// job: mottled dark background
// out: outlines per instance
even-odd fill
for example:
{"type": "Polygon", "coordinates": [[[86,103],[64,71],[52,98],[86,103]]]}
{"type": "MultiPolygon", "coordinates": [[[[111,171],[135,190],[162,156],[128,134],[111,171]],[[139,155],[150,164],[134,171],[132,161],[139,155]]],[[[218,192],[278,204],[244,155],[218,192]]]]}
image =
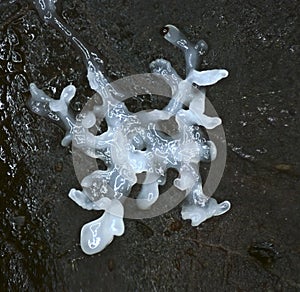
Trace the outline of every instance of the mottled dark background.
{"type": "MultiPolygon", "coordinates": [[[[58,14],[87,42],[101,51],[106,58],[107,74],[112,80],[135,73],[149,72],[148,64],[157,57],[163,57],[171,61],[180,74],[184,73],[184,59],[180,51],[165,41],[158,32],[167,23],[175,24],[194,41],[205,38],[210,48],[202,64],[203,69],[226,68],[230,73],[229,77],[208,89],[208,96],[223,120],[228,146],[227,163],[223,178],[215,194],[218,200],[230,199],[233,207],[226,215],[214,218],[195,228],[181,219],[179,207],[160,217],[144,220],[125,220],[126,232],[102,252],[93,256],[84,256],[79,245],[79,232],[83,224],[98,217],[99,213],[82,210],[67,197],[70,187],[80,188],[74,173],[70,150],[59,146],[64,132],[48,121],[29,112],[26,106],[29,82],[34,82],[57,98],[62,88],[72,82],[79,89],[72,108],[79,108],[85,103],[85,96],[93,94],[88,86],[82,56],[54,29],[42,23],[30,1],[0,0],[0,7],[0,211],[0,279],[1,291],[264,291],[300,291],[300,156],[299,49],[299,0],[279,1],[224,1],[113,1],[81,0],[59,1],[58,14]]],[[[139,100],[141,107],[151,107],[151,101],[139,100]]]]}

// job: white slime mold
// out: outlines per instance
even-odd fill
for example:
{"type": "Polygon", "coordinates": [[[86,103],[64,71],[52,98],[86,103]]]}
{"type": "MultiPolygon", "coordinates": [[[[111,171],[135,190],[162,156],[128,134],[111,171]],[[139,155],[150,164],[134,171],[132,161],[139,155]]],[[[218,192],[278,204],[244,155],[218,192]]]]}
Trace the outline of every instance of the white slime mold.
{"type": "Polygon", "coordinates": [[[83,54],[87,69],[87,77],[91,88],[101,96],[103,104],[95,106],[85,114],[74,117],[69,109],[69,103],[75,95],[76,88],[71,84],[63,90],[59,100],[52,99],[34,84],[30,84],[31,98],[28,105],[33,111],[42,116],[47,116],[60,123],[67,131],[61,143],[64,147],[71,143],[90,157],[103,160],[107,170],[97,170],[85,176],[81,182],[82,190],[71,189],[68,196],[81,207],[88,210],[104,210],[103,215],[98,219],[83,225],[81,232],[81,248],[87,254],[93,254],[102,251],[115,237],[124,234],[124,211],[123,202],[130,193],[133,185],[137,183],[137,174],[145,173],[145,179],[136,200],[137,206],[142,210],[149,210],[159,198],[159,185],[165,184],[167,168],[176,168],[180,176],[174,180],[174,186],[185,193],[185,201],[182,208],[182,218],[191,220],[194,227],[211,217],[223,214],[231,208],[228,200],[218,204],[216,200],[203,194],[201,178],[198,165],[200,161],[210,161],[216,158],[217,150],[214,143],[205,139],[199,130],[199,125],[211,130],[221,124],[220,118],[205,116],[205,91],[203,87],[214,84],[229,74],[226,70],[220,69],[197,71],[201,56],[207,49],[206,43],[201,40],[194,46],[174,25],[167,25],[162,30],[165,39],[179,48],[184,52],[186,63],[186,78],[182,79],[167,60],[159,59],[154,61],[149,65],[152,72],[162,77],[172,90],[172,97],[164,110],[155,110],[132,113],[128,110],[124,102],[118,99],[118,92],[108,81],[103,74],[103,61],[98,55],[83,44],[72,30],[64,25],[55,12],[55,1],[38,0],[34,3],[41,17],[69,38],[83,54]],[[160,129],[159,123],[169,121],[173,117],[178,129],[175,135],[164,134],[160,129]],[[109,130],[97,135],[91,130],[102,116],[106,121],[109,130]]]}

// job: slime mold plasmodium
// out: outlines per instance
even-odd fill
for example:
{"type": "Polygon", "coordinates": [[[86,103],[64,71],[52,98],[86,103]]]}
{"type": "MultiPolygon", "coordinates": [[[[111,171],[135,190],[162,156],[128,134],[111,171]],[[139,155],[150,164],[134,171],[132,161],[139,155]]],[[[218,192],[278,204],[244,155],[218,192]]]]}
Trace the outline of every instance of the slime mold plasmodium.
{"type": "Polygon", "coordinates": [[[163,80],[171,91],[170,101],[165,108],[133,113],[129,111],[124,102],[123,95],[114,84],[109,82],[103,73],[103,61],[99,56],[81,41],[72,30],[64,25],[56,13],[54,1],[39,0],[34,3],[41,17],[47,22],[63,33],[83,54],[87,69],[87,77],[91,88],[98,94],[95,103],[87,110],[76,116],[71,112],[69,105],[77,90],[72,84],[63,89],[59,101],[50,97],[33,83],[30,84],[31,98],[28,105],[34,112],[42,116],[47,116],[58,122],[65,128],[66,132],[61,144],[66,147],[72,142],[73,149],[77,149],[89,158],[101,160],[105,164],[106,170],[95,169],[80,180],[82,190],[71,189],[68,196],[81,207],[88,210],[104,210],[103,215],[98,219],[83,225],[81,232],[81,248],[87,254],[93,254],[102,251],[115,237],[124,234],[124,202],[129,199],[132,187],[138,182],[138,176],[143,173],[144,177],[141,190],[134,201],[140,210],[151,210],[159,199],[159,186],[165,184],[167,170],[174,167],[180,175],[174,180],[173,185],[185,194],[181,214],[183,219],[190,219],[194,227],[211,217],[223,214],[230,209],[230,204],[227,200],[219,204],[213,199],[203,193],[201,177],[199,173],[199,161],[212,161],[218,154],[214,143],[204,138],[199,128],[213,129],[221,124],[220,118],[205,116],[205,86],[211,85],[228,76],[227,70],[221,69],[198,71],[201,56],[207,49],[206,43],[202,40],[195,44],[191,43],[174,25],[166,25],[161,31],[165,39],[182,50],[186,61],[186,77],[182,79],[167,60],[158,59],[149,64],[154,76],[163,80]],[[172,135],[162,131],[161,125],[173,119],[177,129],[172,135]],[[104,118],[107,124],[107,132],[95,131],[104,118]]]}

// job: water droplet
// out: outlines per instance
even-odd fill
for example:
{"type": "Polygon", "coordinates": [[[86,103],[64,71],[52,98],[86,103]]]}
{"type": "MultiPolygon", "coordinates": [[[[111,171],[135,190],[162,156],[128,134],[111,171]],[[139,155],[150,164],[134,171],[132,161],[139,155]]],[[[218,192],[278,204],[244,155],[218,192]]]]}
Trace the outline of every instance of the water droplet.
{"type": "Polygon", "coordinates": [[[18,63],[22,62],[22,58],[20,54],[17,52],[16,51],[12,51],[11,56],[13,62],[18,63]]]}
{"type": "Polygon", "coordinates": [[[15,46],[19,44],[19,40],[16,33],[11,29],[8,29],[7,32],[8,39],[9,43],[11,46],[15,46]]]}

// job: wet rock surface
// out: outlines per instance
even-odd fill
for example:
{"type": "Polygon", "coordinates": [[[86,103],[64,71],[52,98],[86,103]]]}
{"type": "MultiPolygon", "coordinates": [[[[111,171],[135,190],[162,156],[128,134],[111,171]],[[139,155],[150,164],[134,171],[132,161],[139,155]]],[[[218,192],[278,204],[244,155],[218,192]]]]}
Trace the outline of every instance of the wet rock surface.
{"type": "MultiPolygon", "coordinates": [[[[294,1],[184,1],[122,1],[117,4],[110,1],[73,1],[59,2],[58,13],[87,42],[98,49],[106,58],[107,75],[113,80],[136,73],[149,72],[148,64],[159,56],[170,60],[179,73],[184,73],[184,61],[180,52],[164,40],[159,33],[160,28],[169,23],[175,24],[193,40],[204,39],[210,47],[202,65],[202,69],[225,68],[230,72],[229,77],[208,90],[208,96],[222,119],[228,144],[227,163],[223,178],[214,196],[219,200],[230,199],[233,208],[225,215],[211,219],[196,228],[190,227],[190,222],[181,220],[179,207],[159,217],[140,221],[125,220],[126,232],[102,252],[93,256],[84,256],[79,245],[79,231],[84,223],[99,217],[99,213],[82,210],[67,197],[70,188],[79,186],[73,168],[71,151],[60,146],[63,133],[56,125],[29,112],[26,105],[29,95],[28,84],[33,81],[57,99],[63,87],[71,83],[77,87],[77,95],[72,105],[74,110],[79,110],[93,93],[89,88],[81,55],[54,29],[42,23],[30,1],[0,1],[0,125],[0,268],[1,290],[38,291],[182,291],[264,291],[300,291],[300,155],[298,149],[300,144],[299,91],[299,68],[296,64],[299,59],[299,31],[296,26],[298,2],[294,1]]],[[[154,106],[148,100],[141,100],[141,108],[154,106]]]]}

